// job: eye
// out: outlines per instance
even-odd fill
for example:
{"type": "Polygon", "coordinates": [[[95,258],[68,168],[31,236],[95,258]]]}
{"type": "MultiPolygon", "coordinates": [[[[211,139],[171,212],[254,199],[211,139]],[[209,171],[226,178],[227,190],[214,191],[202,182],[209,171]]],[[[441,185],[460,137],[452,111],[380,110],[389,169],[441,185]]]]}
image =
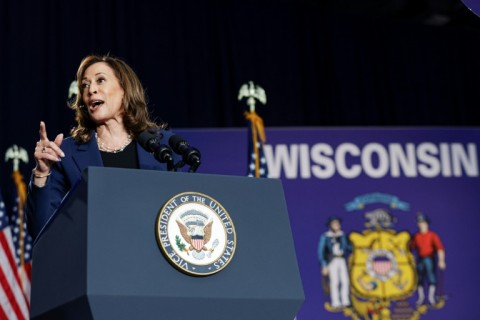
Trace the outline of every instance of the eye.
{"type": "Polygon", "coordinates": [[[97,81],[98,84],[104,83],[106,80],[105,78],[98,78],[97,81]]]}
{"type": "Polygon", "coordinates": [[[89,83],[82,83],[80,87],[82,90],[89,88],[90,84],[89,86],[89,83]]]}

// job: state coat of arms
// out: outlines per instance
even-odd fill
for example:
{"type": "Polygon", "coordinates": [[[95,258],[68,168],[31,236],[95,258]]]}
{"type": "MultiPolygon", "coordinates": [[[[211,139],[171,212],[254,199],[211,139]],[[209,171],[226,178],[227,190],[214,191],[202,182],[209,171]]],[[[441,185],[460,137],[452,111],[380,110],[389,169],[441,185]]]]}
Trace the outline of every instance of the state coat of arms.
{"type": "Polygon", "coordinates": [[[345,206],[351,211],[363,211],[366,229],[360,232],[351,232],[347,235],[341,229],[342,218],[335,216],[330,217],[327,221],[328,230],[320,238],[318,252],[324,290],[331,298],[325,302],[325,308],[332,312],[342,312],[345,316],[356,320],[365,319],[380,319],[385,320],[394,319],[417,320],[430,310],[443,308],[447,296],[441,291],[442,284],[438,277],[445,268],[445,257],[443,245],[438,235],[428,228],[429,218],[423,214],[416,214],[418,232],[412,233],[405,230],[399,231],[395,229],[396,218],[390,212],[392,208],[402,208],[402,212],[408,212],[409,205],[395,197],[386,194],[376,193],[360,196],[345,206]],[[375,208],[366,210],[365,203],[371,204],[381,199],[380,203],[390,203],[389,207],[379,205],[375,208]]]}

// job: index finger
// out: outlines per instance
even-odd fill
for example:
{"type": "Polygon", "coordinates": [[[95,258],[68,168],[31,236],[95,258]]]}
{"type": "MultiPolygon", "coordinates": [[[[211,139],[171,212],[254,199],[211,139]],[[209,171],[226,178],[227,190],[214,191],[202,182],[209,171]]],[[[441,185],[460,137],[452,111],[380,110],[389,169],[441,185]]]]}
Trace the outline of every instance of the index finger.
{"type": "Polygon", "coordinates": [[[49,141],[48,140],[46,129],[46,126],[44,122],[42,120],[40,123],[39,133],[40,137],[40,140],[45,140],[49,141]]]}

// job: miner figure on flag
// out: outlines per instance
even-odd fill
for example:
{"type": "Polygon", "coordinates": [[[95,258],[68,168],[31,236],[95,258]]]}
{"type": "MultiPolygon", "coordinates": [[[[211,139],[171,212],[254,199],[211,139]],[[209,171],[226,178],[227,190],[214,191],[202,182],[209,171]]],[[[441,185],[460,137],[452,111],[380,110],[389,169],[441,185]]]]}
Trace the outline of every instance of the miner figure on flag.
{"type": "Polygon", "coordinates": [[[248,122],[248,177],[268,177],[268,171],[266,159],[264,155],[263,149],[266,139],[263,121],[261,117],[255,111],[256,100],[263,104],[266,104],[266,95],[264,90],[260,86],[256,85],[251,81],[248,83],[241,86],[237,100],[241,100],[246,97],[249,108],[244,114],[248,122]]]}
{"type": "Polygon", "coordinates": [[[418,283],[417,292],[418,294],[417,305],[421,305],[425,303],[425,292],[424,285],[428,284],[428,301],[430,305],[439,307],[443,302],[442,292],[438,295],[436,291],[438,283],[437,276],[437,265],[441,272],[446,269],[445,256],[445,250],[439,236],[434,232],[429,229],[430,220],[428,216],[424,214],[417,214],[417,223],[419,231],[414,235],[410,243],[410,249],[417,252],[417,269],[418,283]],[[437,294],[440,298],[437,302],[437,294]]]}

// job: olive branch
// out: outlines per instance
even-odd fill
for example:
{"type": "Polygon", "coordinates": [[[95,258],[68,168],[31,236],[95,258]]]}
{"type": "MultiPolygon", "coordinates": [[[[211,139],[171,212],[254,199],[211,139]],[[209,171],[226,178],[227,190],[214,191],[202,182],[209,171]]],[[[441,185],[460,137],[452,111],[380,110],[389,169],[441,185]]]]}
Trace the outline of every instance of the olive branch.
{"type": "Polygon", "coordinates": [[[176,235],[175,239],[177,247],[178,247],[180,251],[184,251],[186,246],[181,240],[179,236],[177,235],[176,235]]]}

